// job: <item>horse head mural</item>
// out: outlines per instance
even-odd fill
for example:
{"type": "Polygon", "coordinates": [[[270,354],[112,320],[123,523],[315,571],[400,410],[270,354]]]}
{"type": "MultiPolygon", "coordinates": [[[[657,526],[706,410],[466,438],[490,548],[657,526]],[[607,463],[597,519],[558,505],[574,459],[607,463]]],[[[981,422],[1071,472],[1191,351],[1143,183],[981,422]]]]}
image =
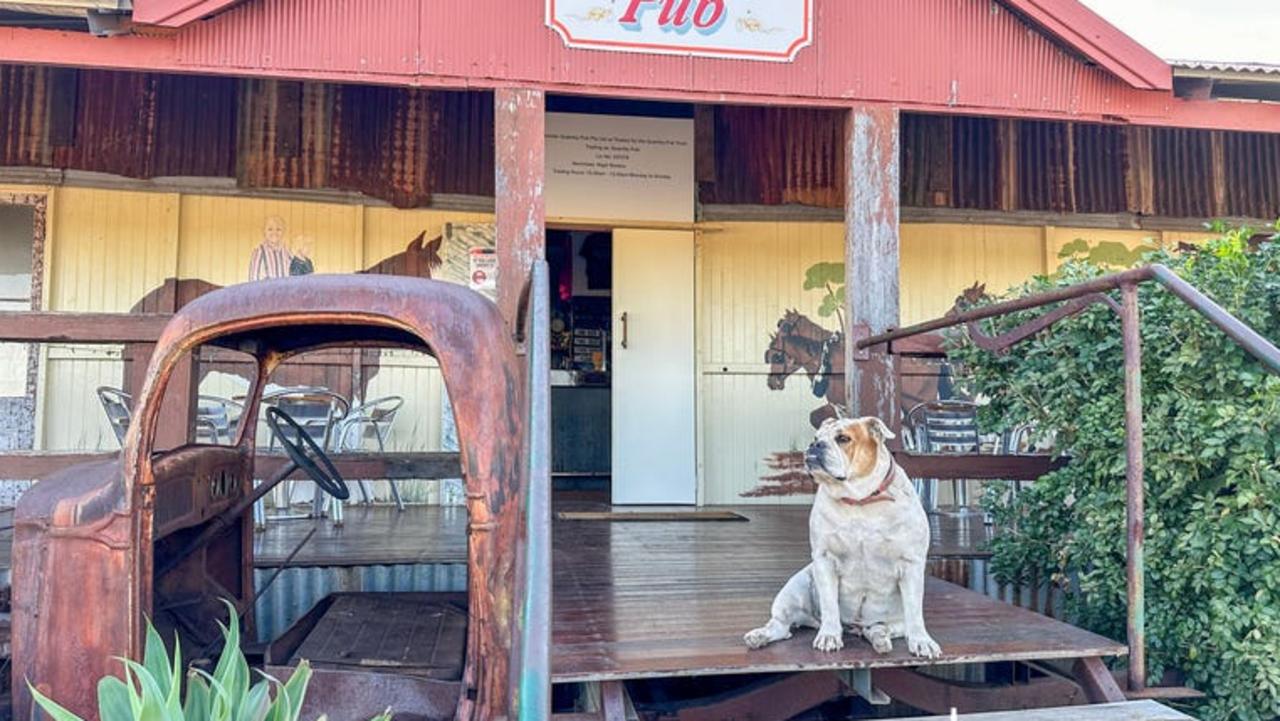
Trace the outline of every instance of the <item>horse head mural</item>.
{"type": "Polygon", "coordinates": [[[825,399],[825,403],[810,414],[810,421],[816,429],[828,418],[836,414],[835,407],[844,407],[845,401],[843,332],[826,329],[792,308],[777,322],[777,330],[771,336],[764,360],[770,368],[767,384],[772,391],[784,390],[788,377],[803,369],[815,397],[825,399]]]}

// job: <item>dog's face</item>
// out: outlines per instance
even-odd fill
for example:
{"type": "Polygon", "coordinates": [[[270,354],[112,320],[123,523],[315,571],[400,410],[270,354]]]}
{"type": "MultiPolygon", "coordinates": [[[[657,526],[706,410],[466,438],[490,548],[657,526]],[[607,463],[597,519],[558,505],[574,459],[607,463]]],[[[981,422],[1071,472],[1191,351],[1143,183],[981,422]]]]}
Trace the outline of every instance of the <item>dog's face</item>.
{"type": "Polygon", "coordinates": [[[841,482],[851,478],[861,477],[871,473],[876,464],[880,449],[886,440],[894,438],[894,435],[880,419],[873,417],[854,419],[828,419],[817,431],[813,442],[806,451],[805,458],[807,470],[820,482],[841,482]]]}

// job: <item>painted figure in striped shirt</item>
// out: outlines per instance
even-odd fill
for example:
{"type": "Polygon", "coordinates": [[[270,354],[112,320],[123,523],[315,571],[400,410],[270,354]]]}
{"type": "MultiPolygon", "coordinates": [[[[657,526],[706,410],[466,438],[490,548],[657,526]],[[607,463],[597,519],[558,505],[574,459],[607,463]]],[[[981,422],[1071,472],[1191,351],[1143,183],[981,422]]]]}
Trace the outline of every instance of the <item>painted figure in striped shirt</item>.
{"type": "Polygon", "coordinates": [[[280,216],[269,216],[266,220],[264,226],[263,240],[253,251],[250,258],[249,277],[250,281],[274,278],[281,278],[293,275],[304,275],[313,272],[314,268],[310,256],[310,243],[300,244],[296,251],[291,251],[284,242],[285,224],[280,216]]]}

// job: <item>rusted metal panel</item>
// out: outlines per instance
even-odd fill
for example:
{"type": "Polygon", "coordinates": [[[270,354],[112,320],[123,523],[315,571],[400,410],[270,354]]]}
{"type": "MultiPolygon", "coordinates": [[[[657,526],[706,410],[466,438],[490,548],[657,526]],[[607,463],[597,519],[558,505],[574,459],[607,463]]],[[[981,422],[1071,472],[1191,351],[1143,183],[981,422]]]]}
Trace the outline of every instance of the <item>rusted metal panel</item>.
{"type": "Polygon", "coordinates": [[[156,120],[150,172],[150,176],[234,177],[236,158],[238,81],[233,78],[157,74],[152,76],[155,84],[156,120]]]}
{"type": "Polygon", "coordinates": [[[1155,212],[1161,216],[1208,218],[1213,212],[1212,140],[1209,131],[1159,128],[1152,131],[1155,212]]]}
{"type": "Polygon", "coordinates": [[[290,93],[284,82],[273,80],[250,80],[241,84],[239,107],[239,159],[236,181],[246,187],[281,187],[311,189],[326,187],[328,180],[328,159],[334,86],[320,83],[301,83],[297,104],[289,102],[290,93]],[[289,141],[281,142],[281,134],[292,136],[291,127],[297,134],[296,153],[289,141]]]}
{"type": "Polygon", "coordinates": [[[156,90],[154,77],[144,73],[83,70],[79,72],[74,116],[76,130],[74,145],[53,146],[53,162],[58,167],[114,173],[131,177],[150,177],[150,158],[154,147],[156,118],[156,90]]]}
{"type": "Polygon", "coordinates": [[[1126,211],[1126,140],[1125,129],[1121,127],[1091,124],[1074,124],[1073,129],[1075,134],[1074,157],[1070,159],[1074,168],[1076,211],[1083,213],[1117,213],[1126,211]]]}
{"type": "Polygon", "coordinates": [[[1225,203],[1228,215],[1258,218],[1269,218],[1280,217],[1280,135],[1253,133],[1226,133],[1223,139],[1225,174],[1225,203]]]}
{"type": "Polygon", "coordinates": [[[432,156],[430,189],[437,193],[490,197],[494,196],[494,160],[495,142],[493,93],[478,91],[433,91],[432,96],[433,124],[431,152],[432,156]]]}
{"type": "Polygon", "coordinates": [[[50,69],[32,66],[0,65],[0,156],[0,165],[21,166],[46,166],[51,160],[47,143],[48,97],[47,93],[50,69]]]}
{"type": "Polygon", "coordinates": [[[329,187],[358,191],[387,200],[397,207],[414,207],[427,205],[430,199],[429,168],[434,162],[431,140],[432,129],[431,94],[427,90],[361,85],[341,85],[334,89],[333,125],[330,140],[330,166],[328,181],[329,187]]]}
{"type": "Polygon", "coordinates": [[[843,162],[843,111],[803,108],[737,106],[717,106],[711,109],[714,119],[710,129],[715,149],[714,167],[710,170],[713,182],[702,182],[700,195],[703,202],[717,204],[797,204],[821,207],[841,207],[844,195],[843,162]]]}
{"type": "Polygon", "coordinates": [[[845,311],[850,330],[845,339],[846,397],[852,414],[879,417],[895,429],[900,425],[894,359],[882,349],[863,355],[854,343],[859,337],[896,327],[899,322],[899,193],[900,185],[899,114],[896,108],[881,106],[861,106],[848,112],[845,137],[847,183],[845,265],[847,298],[845,311]]]}
{"type": "Polygon", "coordinates": [[[1024,121],[1019,123],[1019,168],[1026,171],[1019,173],[1018,206],[1023,209],[1071,212],[1071,195],[1069,169],[1072,161],[1068,143],[1069,128],[1066,124],[1035,121],[1024,121]]]}
{"type": "Polygon", "coordinates": [[[953,207],[966,208],[998,208],[999,197],[998,182],[1000,176],[998,170],[1000,159],[998,136],[999,125],[996,120],[988,118],[957,117],[952,119],[953,142],[953,207]]]}

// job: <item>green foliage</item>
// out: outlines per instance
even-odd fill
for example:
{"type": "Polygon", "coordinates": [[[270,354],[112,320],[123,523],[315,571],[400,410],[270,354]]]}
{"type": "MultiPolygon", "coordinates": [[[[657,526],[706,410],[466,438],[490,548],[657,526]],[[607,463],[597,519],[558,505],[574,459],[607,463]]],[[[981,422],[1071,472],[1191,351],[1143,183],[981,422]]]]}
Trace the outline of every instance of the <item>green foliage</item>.
{"type": "MultiPolygon", "coordinates": [[[[1141,288],[1146,476],[1146,622],[1151,680],[1156,682],[1167,669],[1177,669],[1209,696],[1200,711],[1206,719],[1262,720],[1280,717],[1280,412],[1280,380],[1169,292],[1150,285],[1141,288]]],[[[1030,419],[1043,433],[1056,432],[1058,448],[1072,455],[1072,462],[1015,496],[994,487],[984,500],[1004,532],[992,543],[994,573],[1006,584],[1051,578],[1066,591],[1071,620],[1116,639],[1125,637],[1125,470],[1122,345],[1118,317],[1098,304],[998,357],[956,338],[955,356],[971,371],[969,390],[991,398],[979,417],[985,428],[999,431],[1030,419]]],[[[1249,249],[1250,230],[1218,228],[1223,235],[1192,254],[1151,251],[1144,260],[1166,264],[1269,339],[1280,339],[1280,242],[1249,249]]],[[[1113,270],[1080,258],[1067,261],[1056,276],[1035,278],[1014,293],[1021,295],[1079,282],[1113,270]]],[[[1028,313],[988,321],[987,332],[1003,332],[1034,316],[1028,313]]]]}
{"type": "MultiPolygon", "coordinates": [[[[148,622],[143,663],[119,658],[125,668],[124,679],[109,675],[98,682],[99,721],[298,721],[312,671],[308,662],[303,660],[288,681],[283,684],[266,674],[255,684],[239,642],[238,624],[233,621],[229,628],[223,625],[224,651],[212,675],[196,669],[187,672],[185,700],[181,695],[183,675],[181,651],[176,638],[172,660],[154,627],[148,622]]],[[[29,685],[35,701],[55,721],[84,721],[77,716],[29,685]]],[[[390,721],[389,710],[372,721],[390,721]]],[[[228,604],[232,620],[237,618],[235,607],[228,604]]]]}
{"type": "Polygon", "coordinates": [[[835,315],[842,319],[842,310],[846,301],[845,288],[845,267],[844,263],[824,262],[813,265],[807,269],[803,289],[807,291],[812,290],[825,290],[825,295],[818,311],[819,316],[825,318],[835,315]]]}

